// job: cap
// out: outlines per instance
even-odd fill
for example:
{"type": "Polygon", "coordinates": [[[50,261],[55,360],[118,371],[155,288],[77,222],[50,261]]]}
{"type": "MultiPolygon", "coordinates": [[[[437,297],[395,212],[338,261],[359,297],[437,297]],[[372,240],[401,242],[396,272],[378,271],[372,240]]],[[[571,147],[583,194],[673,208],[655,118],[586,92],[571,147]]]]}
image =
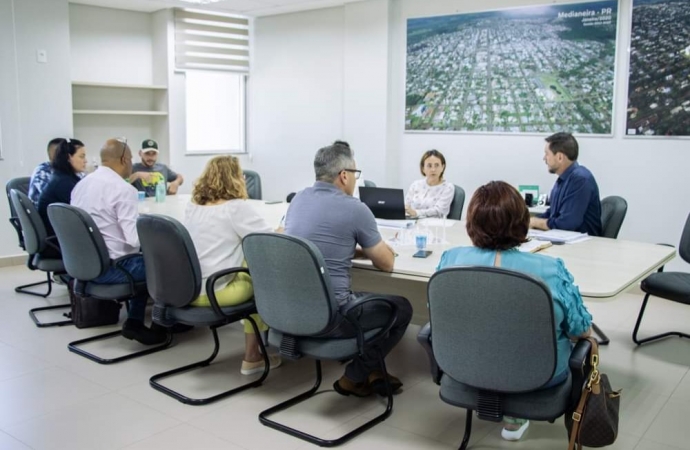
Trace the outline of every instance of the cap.
{"type": "Polygon", "coordinates": [[[157,142],[151,139],[147,139],[142,142],[141,150],[146,153],[147,152],[154,151],[158,154],[158,146],[157,142]]]}

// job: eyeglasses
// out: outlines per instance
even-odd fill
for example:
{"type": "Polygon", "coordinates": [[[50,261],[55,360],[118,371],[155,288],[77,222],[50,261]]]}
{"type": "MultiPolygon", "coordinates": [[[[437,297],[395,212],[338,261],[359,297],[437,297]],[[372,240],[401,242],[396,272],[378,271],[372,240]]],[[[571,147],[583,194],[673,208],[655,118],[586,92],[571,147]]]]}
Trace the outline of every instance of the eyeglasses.
{"type": "Polygon", "coordinates": [[[353,169],[343,169],[343,171],[345,171],[350,172],[354,174],[355,179],[359,179],[361,175],[361,170],[353,169]]]}
{"type": "Polygon", "coordinates": [[[127,148],[127,138],[125,137],[115,139],[119,142],[123,144],[123,149],[122,154],[120,159],[124,159],[127,148]]]}

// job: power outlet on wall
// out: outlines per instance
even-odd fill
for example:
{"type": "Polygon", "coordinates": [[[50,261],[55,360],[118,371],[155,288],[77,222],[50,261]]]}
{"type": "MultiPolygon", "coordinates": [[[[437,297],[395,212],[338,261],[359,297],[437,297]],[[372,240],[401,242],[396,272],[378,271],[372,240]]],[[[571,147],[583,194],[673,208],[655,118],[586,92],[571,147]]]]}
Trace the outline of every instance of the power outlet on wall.
{"type": "Polygon", "coordinates": [[[38,49],[36,52],[36,58],[38,63],[46,63],[48,62],[47,55],[47,51],[44,49],[38,49]]]}

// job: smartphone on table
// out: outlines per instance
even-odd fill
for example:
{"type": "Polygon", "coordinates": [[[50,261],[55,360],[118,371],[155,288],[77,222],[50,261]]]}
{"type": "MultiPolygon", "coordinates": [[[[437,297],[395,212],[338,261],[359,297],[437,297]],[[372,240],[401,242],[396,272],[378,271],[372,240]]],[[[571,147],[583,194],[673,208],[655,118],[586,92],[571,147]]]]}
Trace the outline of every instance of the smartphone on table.
{"type": "Polygon", "coordinates": [[[413,254],[413,257],[418,258],[426,258],[433,253],[429,250],[418,250],[417,252],[413,254]]]}

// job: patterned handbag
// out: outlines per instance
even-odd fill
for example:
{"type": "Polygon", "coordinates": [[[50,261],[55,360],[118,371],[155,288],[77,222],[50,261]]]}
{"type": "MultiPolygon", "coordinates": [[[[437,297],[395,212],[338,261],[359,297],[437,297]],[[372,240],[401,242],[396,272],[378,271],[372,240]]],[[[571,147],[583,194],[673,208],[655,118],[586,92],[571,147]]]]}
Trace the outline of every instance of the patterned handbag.
{"type": "Polygon", "coordinates": [[[599,360],[598,343],[594,338],[587,338],[592,344],[590,353],[591,369],[588,379],[576,408],[572,413],[568,412],[565,416],[565,423],[569,436],[569,443],[568,450],[581,450],[583,446],[588,447],[603,447],[613,444],[617,438],[619,417],[620,399],[620,390],[613,392],[607,375],[600,373],[598,369],[599,360]]]}

